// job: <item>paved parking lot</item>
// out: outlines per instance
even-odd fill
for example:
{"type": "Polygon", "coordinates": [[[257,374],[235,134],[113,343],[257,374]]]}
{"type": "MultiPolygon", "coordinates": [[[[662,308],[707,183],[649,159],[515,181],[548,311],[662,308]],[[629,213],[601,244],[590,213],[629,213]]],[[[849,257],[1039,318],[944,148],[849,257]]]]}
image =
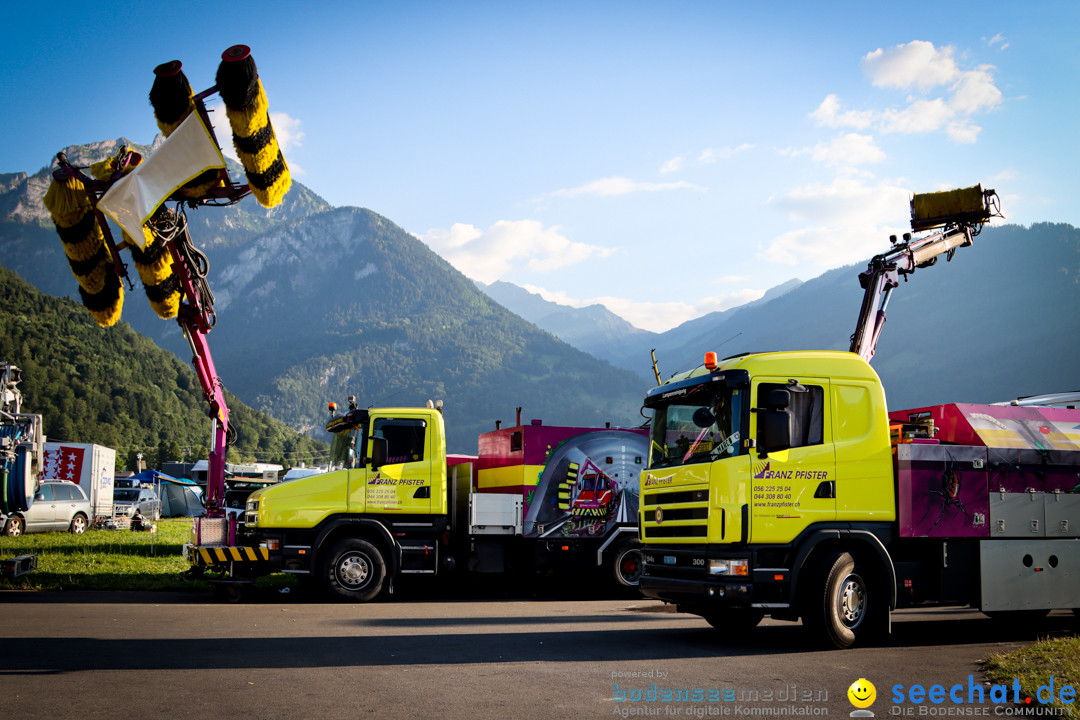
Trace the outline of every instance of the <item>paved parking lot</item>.
{"type": "MultiPolygon", "coordinates": [[[[879,717],[903,713],[889,702],[893,685],[982,683],[979,661],[991,653],[1012,650],[1034,639],[1032,631],[1004,632],[981,614],[960,610],[898,613],[891,641],[880,647],[825,652],[810,645],[798,624],[767,622],[746,642],[730,643],[696,617],[672,614],[658,603],[641,600],[405,600],[359,605],[290,602],[290,596],[272,596],[251,604],[217,604],[202,596],[144,593],[15,593],[0,593],[0,689],[5,717],[176,718],[446,718],[691,717],[804,715],[846,717],[854,710],[845,693],[854,680],[865,678],[876,684],[878,697],[871,709],[879,717]]],[[[1062,633],[1073,626],[1072,614],[1054,613],[1042,629],[1062,633]]]]}

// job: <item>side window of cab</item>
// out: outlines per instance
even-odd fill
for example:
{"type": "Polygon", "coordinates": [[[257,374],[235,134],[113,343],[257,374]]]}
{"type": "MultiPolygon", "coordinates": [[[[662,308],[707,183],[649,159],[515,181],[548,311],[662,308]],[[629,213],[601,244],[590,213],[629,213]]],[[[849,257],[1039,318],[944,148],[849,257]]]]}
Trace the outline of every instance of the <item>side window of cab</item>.
{"type": "Polygon", "coordinates": [[[823,444],[824,440],[824,391],[822,387],[814,385],[762,383],[758,391],[758,407],[767,407],[771,398],[777,398],[773,393],[778,391],[786,393],[787,405],[784,409],[776,408],[774,412],[787,413],[787,425],[790,429],[790,448],[801,447],[823,444]]]}
{"type": "Polygon", "coordinates": [[[377,438],[385,438],[387,445],[386,464],[397,464],[421,461],[426,457],[426,421],[417,419],[379,418],[374,421],[373,436],[377,438]]]}

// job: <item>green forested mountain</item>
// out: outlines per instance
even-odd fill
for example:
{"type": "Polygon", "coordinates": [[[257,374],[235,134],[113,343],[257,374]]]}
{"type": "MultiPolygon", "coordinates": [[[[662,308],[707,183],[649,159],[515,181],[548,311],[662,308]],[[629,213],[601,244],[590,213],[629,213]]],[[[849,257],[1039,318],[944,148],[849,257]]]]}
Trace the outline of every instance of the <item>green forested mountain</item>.
{"type": "MultiPolygon", "coordinates": [[[[134,452],[142,452],[149,467],[158,466],[161,460],[192,460],[207,457],[211,426],[206,414],[207,405],[193,369],[122,323],[107,329],[99,328],[82,306],[71,301],[43,295],[12,272],[0,266],[0,358],[22,368],[23,410],[42,415],[46,434],[49,440],[95,443],[118,449],[118,470],[134,452]]],[[[238,442],[229,452],[230,462],[257,461],[294,465],[302,461],[309,463],[326,458],[326,445],[295,432],[282,423],[241,404],[235,397],[229,396],[230,418],[238,430],[238,442]]]]}

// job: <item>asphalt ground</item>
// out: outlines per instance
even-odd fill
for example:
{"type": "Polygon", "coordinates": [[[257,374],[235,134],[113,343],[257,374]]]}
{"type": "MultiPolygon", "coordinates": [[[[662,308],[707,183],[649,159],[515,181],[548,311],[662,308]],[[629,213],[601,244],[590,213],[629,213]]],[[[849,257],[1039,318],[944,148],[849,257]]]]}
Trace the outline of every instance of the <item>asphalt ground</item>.
{"type": "Polygon", "coordinates": [[[0,592],[0,713],[5,718],[319,718],[448,718],[739,717],[848,717],[855,709],[846,690],[862,677],[876,686],[875,717],[979,716],[1004,717],[1045,708],[991,702],[979,662],[985,657],[1031,644],[1039,635],[1072,632],[1076,621],[1072,614],[1056,612],[1037,628],[1004,626],[969,610],[903,611],[895,614],[891,638],[876,646],[839,651],[819,649],[798,624],[766,621],[746,640],[735,642],[696,617],[676,614],[657,602],[635,599],[440,598],[426,601],[419,594],[363,605],[296,601],[297,596],[271,593],[242,604],[219,604],[209,594],[0,592]],[[909,691],[915,686],[954,688],[964,703],[911,703],[909,691]],[[895,703],[897,685],[905,700],[895,703]]]}

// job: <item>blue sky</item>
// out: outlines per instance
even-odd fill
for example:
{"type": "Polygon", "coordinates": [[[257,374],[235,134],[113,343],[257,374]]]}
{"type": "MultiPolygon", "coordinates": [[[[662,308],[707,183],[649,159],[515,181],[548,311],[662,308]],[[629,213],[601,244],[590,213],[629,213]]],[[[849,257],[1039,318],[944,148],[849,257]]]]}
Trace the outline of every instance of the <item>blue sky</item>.
{"type": "MultiPolygon", "coordinates": [[[[888,247],[887,235],[905,231],[910,194],[980,184],[998,189],[1007,223],[1064,222],[1080,226],[1080,2],[935,2],[879,3],[613,2],[151,3],[20,3],[4,10],[0,172],[37,171],[66,145],[119,137],[149,144],[157,131],[147,97],[156,64],[178,58],[197,92],[211,86],[222,50],[237,42],[251,46],[293,176],[333,204],[371,208],[425,241],[467,275],[481,281],[507,280],[569,305],[601,302],[639,327],[658,330],[751,300],[790,278],[810,279],[831,268],[863,260],[888,247]]],[[[860,293],[853,273],[853,314],[860,293]]]]}

